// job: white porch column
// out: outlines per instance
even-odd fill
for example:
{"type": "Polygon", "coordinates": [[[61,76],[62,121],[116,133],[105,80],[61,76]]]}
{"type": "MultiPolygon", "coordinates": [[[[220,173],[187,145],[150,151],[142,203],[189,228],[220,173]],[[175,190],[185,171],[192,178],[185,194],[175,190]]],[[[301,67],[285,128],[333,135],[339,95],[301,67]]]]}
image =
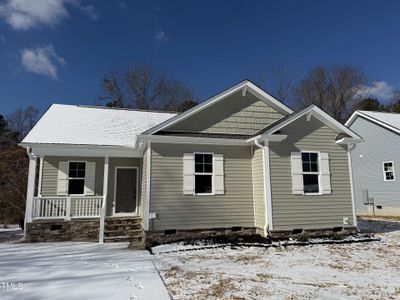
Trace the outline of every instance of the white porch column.
{"type": "Polygon", "coordinates": [[[39,159],[39,174],[38,183],[37,196],[40,197],[42,196],[42,184],[43,172],[43,168],[44,160],[42,156],[39,159]]]}
{"type": "Polygon", "coordinates": [[[109,157],[105,157],[104,164],[103,188],[103,200],[102,207],[100,213],[100,218],[99,239],[99,243],[103,243],[104,241],[104,233],[105,221],[107,205],[107,197],[108,183],[109,163],[109,157]]]}
{"type": "Polygon", "coordinates": [[[26,205],[26,209],[24,223],[24,237],[26,234],[26,224],[32,222],[32,210],[35,187],[36,171],[37,157],[32,153],[31,153],[29,148],[27,148],[27,153],[29,157],[29,168],[28,179],[27,188],[26,205]]]}

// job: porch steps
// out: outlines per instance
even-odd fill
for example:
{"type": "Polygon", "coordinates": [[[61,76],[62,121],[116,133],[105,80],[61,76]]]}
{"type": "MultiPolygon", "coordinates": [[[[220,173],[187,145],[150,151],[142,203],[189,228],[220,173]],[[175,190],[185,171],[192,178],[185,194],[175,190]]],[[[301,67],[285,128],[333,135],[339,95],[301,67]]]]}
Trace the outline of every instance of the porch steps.
{"type": "Polygon", "coordinates": [[[104,242],[130,242],[130,249],[144,249],[144,235],[143,230],[141,224],[141,217],[113,217],[111,218],[106,218],[105,223],[104,242]]]}

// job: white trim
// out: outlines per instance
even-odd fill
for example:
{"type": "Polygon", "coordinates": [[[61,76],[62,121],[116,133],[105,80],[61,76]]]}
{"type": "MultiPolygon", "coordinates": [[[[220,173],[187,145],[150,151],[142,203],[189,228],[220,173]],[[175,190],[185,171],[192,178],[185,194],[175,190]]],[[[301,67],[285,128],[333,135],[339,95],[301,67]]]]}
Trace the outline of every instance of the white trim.
{"type": "MultiPolygon", "coordinates": [[[[266,215],[268,222],[268,230],[273,230],[274,226],[273,225],[272,202],[272,191],[271,184],[270,163],[270,154],[269,143],[270,142],[266,141],[265,142],[263,153],[265,153],[265,160],[264,164],[266,173],[265,176],[264,180],[266,184],[266,188],[267,190],[266,195],[266,199],[267,215],[266,215]]],[[[267,231],[266,227],[264,231],[267,231]]]]}
{"type": "Polygon", "coordinates": [[[143,149],[140,144],[137,149],[126,147],[119,147],[95,145],[80,145],[58,144],[33,144],[21,143],[20,146],[27,147],[31,147],[35,154],[39,156],[74,156],[97,157],[103,157],[107,156],[112,157],[143,157],[143,149]]]}
{"type": "Polygon", "coordinates": [[[254,147],[252,144],[250,147],[251,154],[251,158],[252,176],[252,188],[253,206],[253,211],[254,225],[256,228],[256,206],[255,201],[256,203],[255,197],[255,193],[254,170],[254,147]]]}
{"type": "MultiPolygon", "coordinates": [[[[320,151],[315,151],[301,150],[300,153],[316,153],[318,156],[318,172],[304,172],[302,168],[302,175],[318,175],[318,185],[319,189],[318,193],[306,193],[304,190],[304,179],[303,182],[303,195],[306,196],[314,196],[323,195],[323,193],[321,183],[321,158],[320,151]]],[[[302,166],[303,168],[303,161],[301,156],[302,166]]]]}
{"type": "Polygon", "coordinates": [[[38,180],[37,193],[40,198],[42,195],[42,187],[43,173],[43,169],[44,161],[43,157],[40,157],[39,168],[39,175],[38,180]]]}
{"type": "Polygon", "coordinates": [[[287,137],[287,135],[275,134],[270,134],[268,135],[262,134],[256,136],[246,140],[247,143],[250,143],[255,141],[256,140],[262,139],[266,141],[275,142],[280,142],[286,139],[287,137]]]}
{"type": "Polygon", "coordinates": [[[261,100],[270,105],[274,108],[280,112],[285,115],[293,113],[293,110],[288,107],[264,91],[249,81],[245,80],[234,86],[226,90],[190,109],[144,132],[144,134],[153,134],[157,132],[173,125],[189,117],[194,114],[203,110],[208,107],[233,94],[245,88],[246,88],[246,92],[250,92],[261,100]]]}
{"type": "Polygon", "coordinates": [[[69,160],[67,161],[68,165],[68,169],[67,180],[68,181],[67,190],[66,196],[90,196],[85,194],[86,176],[86,168],[88,161],[80,160],[69,160]],[[85,163],[85,177],[70,177],[69,175],[70,163],[72,162],[81,163],[85,163]],[[84,180],[84,185],[83,194],[69,194],[69,180],[72,180],[84,180]]]}
{"type": "MultiPolygon", "coordinates": [[[[395,169],[394,165],[394,161],[382,161],[382,165],[383,177],[385,182],[395,182],[396,180],[395,169]],[[386,177],[386,172],[384,166],[385,163],[391,163],[392,165],[393,180],[388,180],[386,177]]],[[[390,172],[389,170],[388,172],[390,172]]]]}
{"type": "Polygon", "coordinates": [[[99,243],[103,243],[104,241],[105,217],[106,219],[107,201],[108,185],[109,165],[109,158],[107,155],[105,158],[104,156],[103,185],[103,199],[102,206],[100,210],[99,233],[99,243]]]}
{"type": "Polygon", "coordinates": [[[355,202],[355,194],[353,176],[352,167],[351,152],[350,145],[347,146],[348,162],[349,172],[350,180],[351,194],[352,206],[353,224],[356,227],[358,227],[356,211],[355,202]]]}
{"type": "Polygon", "coordinates": [[[312,112],[312,116],[316,118],[325,124],[332,129],[340,133],[344,133],[357,140],[362,141],[361,137],[348,128],[337,121],[329,115],[316,106],[312,105],[295,114],[286,120],[267,130],[264,134],[270,135],[277,131],[281,129],[307,114],[312,112]]]}
{"type": "Polygon", "coordinates": [[[194,178],[193,183],[193,195],[198,196],[211,196],[215,195],[215,189],[214,176],[215,172],[214,167],[215,166],[214,159],[214,153],[210,152],[193,152],[193,174],[194,178]],[[210,173],[198,173],[196,174],[195,167],[195,155],[198,154],[207,154],[212,155],[212,172],[210,173]],[[196,193],[196,184],[195,186],[196,179],[196,175],[205,176],[203,175],[209,176],[211,175],[212,192],[210,193],[196,193]]]}
{"type": "Polygon", "coordinates": [[[338,140],[337,139],[336,144],[352,144],[359,143],[363,142],[363,141],[359,139],[349,138],[342,138],[338,140]]]}
{"type": "Polygon", "coordinates": [[[159,135],[139,135],[138,137],[143,140],[158,143],[182,144],[188,144],[219,145],[228,145],[243,146],[247,146],[246,140],[242,139],[216,138],[200,137],[191,137],[159,135]]]}
{"type": "Polygon", "coordinates": [[[136,216],[138,211],[139,193],[139,167],[135,166],[115,166],[114,171],[114,180],[113,203],[112,216],[136,216]],[[135,209],[133,212],[125,213],[127,212],[121,213],[116,213],[116,206],[117,182],[117,175],[118,169],[135,169],[136,171],[136,190],[135,209]]]}
{"type": "Polygon", "coordinates": [[[145,230],[149,230],[150,210],[151,190],[151,168],[152,150],[151,143],[149,140],[147,150],[147,164],[146,169],[147,167],[146,182],[146,207],[145,205],[146,212],[146,216],[141,216],[146,218],[144,224],[145,230]]]}
{"type": "Polygon", "coordinates": [[[362,117],[366,119],[383,127],[393,131],[399,134],[400,134],[400,129],[383,122],[373,117],[368,115],[367,113],[363,113],[362,111],[355,111],[346,122],[345,125],[345,126],[350,127],[357,117],[358,116],[362,117]]]}
{"type": "Polygon", "coordinates": [[[27,223],[33,222],[32,221],[32,216],[33,202],[35,187],[36,176],[36,172],[37,156],[32,153],[30,148],[26,148],[29,159],[29,164],[28,179],[26,195],[26,209],[24,223],[24,238],[26,237],[26,233],[27,223]]]}

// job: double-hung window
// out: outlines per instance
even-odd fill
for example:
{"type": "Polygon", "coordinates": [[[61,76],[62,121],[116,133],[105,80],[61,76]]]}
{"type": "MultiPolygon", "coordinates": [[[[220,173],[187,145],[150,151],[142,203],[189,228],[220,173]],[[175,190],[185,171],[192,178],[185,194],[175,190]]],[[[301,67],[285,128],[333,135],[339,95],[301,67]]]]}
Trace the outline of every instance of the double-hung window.
{"type": "Polygon", "coordinates": [[[194,175],[195,179],[195,194],[212,194],[213,190],[213,154],[201,153],[194,153],[195,171],[194,175]]]}
{"type": "Polygon", "coordinates": [[[394,164],[392,161],[386,161],[388,162],[383,162],[383,166],[384,180],[387,181],[395,181],[394,164]]]}
{"type": "Polygon", "coordinates": [[[86,168],[86,162],[75,162],[71,161],[70,163],[69,161],[68,178],[68,194],[71,195],[84,195],[86,168]]]}
{"type": "Polygon", "coordinates": [[[304,194],[315,194],[320,193],[319,180],[319,160],[318,153],[314,152],[302,152],[302,162],[303,178],[304,194]]]}

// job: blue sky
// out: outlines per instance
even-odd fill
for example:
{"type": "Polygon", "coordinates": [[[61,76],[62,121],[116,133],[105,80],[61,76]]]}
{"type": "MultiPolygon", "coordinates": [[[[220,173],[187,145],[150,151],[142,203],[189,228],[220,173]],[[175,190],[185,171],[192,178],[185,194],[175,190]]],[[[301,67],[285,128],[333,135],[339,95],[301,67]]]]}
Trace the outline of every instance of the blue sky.
{"type": "Polygon", "coordinates": [[[0,0],[0,113],[7,114],[19,107],[34,105],[43,111],[52,103],[83,104],[93,104],[101,91],[99,85],[102,75],[110,70],[123,70],[131,63],[148,63],[192,87],[201,101],[271,65],[289,65],[297,78],[301,78],[310,69],[320,64],[351,64],[363,67],[370,80],[373,92],[379,97],[389,99],[394,89],[400,87],[400,20],[398,16],[400,1],[299,1],[152,1],[28,0],[0,0]]]}

